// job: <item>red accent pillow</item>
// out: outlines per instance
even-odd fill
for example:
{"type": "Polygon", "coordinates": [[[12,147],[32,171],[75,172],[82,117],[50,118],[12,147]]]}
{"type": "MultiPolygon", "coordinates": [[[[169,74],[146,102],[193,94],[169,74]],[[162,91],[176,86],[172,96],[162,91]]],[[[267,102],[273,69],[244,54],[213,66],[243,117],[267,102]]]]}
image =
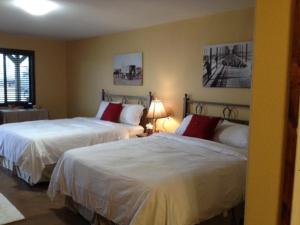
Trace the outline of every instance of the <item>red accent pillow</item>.
{"type": "Polygon", "coordinates": [[[211,117],[199,115],[193,115],[193,116],[183,135],[184,136],[194,137],[203,139],[212,140],[213,138],[215,129],[220,119],[220,118],[215,117],[211,117]]]}
{"type": "Polygon", "coordinates": [[[120,115],[123,107],[121,103],[109,103],[102,115],[101,120],[109,121],[114,122],[118,122],[119,120],[120,115]]]}

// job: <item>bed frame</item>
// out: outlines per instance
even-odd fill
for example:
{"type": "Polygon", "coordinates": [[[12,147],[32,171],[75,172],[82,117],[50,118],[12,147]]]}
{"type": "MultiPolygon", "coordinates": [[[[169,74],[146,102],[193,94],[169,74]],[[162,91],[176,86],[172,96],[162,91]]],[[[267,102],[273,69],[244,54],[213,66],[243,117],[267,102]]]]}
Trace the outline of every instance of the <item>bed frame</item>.
{"type": "Polygon", "coordinates": [[[250,106],[245,104],[235,104],[229,103],[215,102],[203,101],[191,100],[188,94],[185,94],[184,98],[183,117],[185,117],[190,114],[194,114],[201,115],[205,114],[205,109],[209,106],[213,106],[220,107],[222,110],[222,118],[233,122],[244,124],[249,124],[249,120],[241,120],[236,118],[238,113],[238,109],[250,109],[250,106]],[[192,105],[195,105],[195,112],[191,112],[192,105]]]}
{"type": "Polygon", "coordinates": [[[120,101],[120,99],[123,104],[126,104],[130,102],[134,102],[135,104],[139,104],[144,106],[145,107],[142,118],[141,119],[140,125],[144,127],[145,131],[146,129],[146,124],[149,122],[146,116],[152,100],[153,100],[153,95],[151,91],[149,92],[147,96],[138,96],[126,95],[116,94],[112,94],[102,89],[101,96],[101,100],[103,101],[107,101],[111,102],[115,100],[116,101],[120,101]]]}
{"type": "MultiPolygon", "coordinates": [[[[249,121],[247,120],[241,120],[236,118],[238,113],[238,109],[243,109],[250,110],[250,105],[244,104],[235,104],[231,103],[215,102],[205,101],[191,100],[190,96],[186,93],[184,96],[184,103],[183,110],[184,108],[183,114],[183,118],[190,114],[203,115],[207,113],[206,109],[207,109],[208,106],[214,106],[219,108],[222,109],[222,119],[225,119],[229,121],[242,124],[249,125],[249,121]],[[194,111],[193,113],[191,109],[192,109],[194,104],[195,112],[194,111]]],[[[230,224],[233,225],[239,225],[243,224],[243,216],[239,216],[244,214],[243,204],[242,204],[237,207],[227,210],[230,215],[230,224]]]]}

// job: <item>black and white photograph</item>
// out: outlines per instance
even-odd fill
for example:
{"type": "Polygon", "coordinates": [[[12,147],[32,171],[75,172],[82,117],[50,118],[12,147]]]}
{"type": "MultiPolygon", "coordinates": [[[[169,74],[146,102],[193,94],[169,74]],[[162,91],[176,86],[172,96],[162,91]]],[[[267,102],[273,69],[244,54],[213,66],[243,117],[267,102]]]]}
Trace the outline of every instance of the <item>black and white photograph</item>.
{"type": "Polygon", "coordinates": [[[114,57],[114,66],[113,64],[114,73],[113,71],[114,83],[116,85],[123,85],[138,86],[143,85],[143,78],[142,53],[131,53],[129,54],[124,54],[118,55],[114,57]]]}
{"type": "Polygon", "coordinates": [[[236,43],[216,45],[204,46],[203,65],[203,87],[230,88],[251,88],[252,66],[253,51],[252,42],[239,42],[241,43],[236,43]]]}

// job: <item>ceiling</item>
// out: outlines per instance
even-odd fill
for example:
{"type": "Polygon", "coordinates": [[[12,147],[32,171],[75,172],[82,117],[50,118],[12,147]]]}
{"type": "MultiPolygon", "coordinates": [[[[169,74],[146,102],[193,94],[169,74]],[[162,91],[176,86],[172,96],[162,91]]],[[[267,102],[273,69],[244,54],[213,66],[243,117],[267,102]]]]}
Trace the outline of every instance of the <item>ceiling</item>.
{"type": "Polygon", "coordinates": [[[165,23],[216,13],[224,11],[235,10],[254,6],[256,0],[52,0],[60,5],[59,9],[45,16],[35,17],[12,5],[12,0],[0,0],[0,32],[7,32],[17,34],[40,36],[60,39],[71,40],[97,36],[140,28],[165,23]]]}

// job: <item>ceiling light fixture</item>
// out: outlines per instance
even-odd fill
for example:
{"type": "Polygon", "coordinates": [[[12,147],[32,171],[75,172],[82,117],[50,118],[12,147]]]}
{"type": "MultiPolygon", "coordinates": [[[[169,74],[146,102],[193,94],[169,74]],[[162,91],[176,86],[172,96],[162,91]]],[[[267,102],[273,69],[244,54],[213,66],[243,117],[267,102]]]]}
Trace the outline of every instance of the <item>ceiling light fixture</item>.
{"type": "Polygon", "coordinates": [[[58,9],[59,5],[56,3],[52,1],[46,0],[14,0],[13,3],[15,6],[19,8],[32,15],[36,16],[40,16],[45,15],[57,9],[58,9]]]}

